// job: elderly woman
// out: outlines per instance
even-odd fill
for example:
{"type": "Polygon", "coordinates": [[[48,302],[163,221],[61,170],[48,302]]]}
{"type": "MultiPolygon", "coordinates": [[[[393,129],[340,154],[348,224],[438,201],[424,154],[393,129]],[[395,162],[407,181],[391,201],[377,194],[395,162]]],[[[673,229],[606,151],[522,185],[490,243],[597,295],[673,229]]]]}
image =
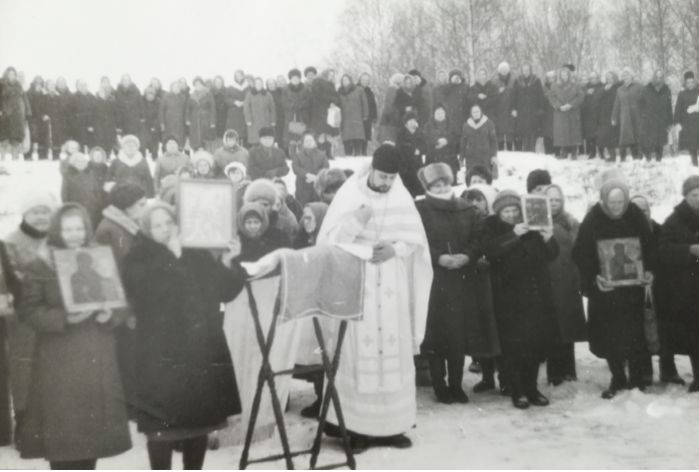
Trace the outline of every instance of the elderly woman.
{"type": "Polygon", "coordinates": [[[462,387],[465,355],[483,356],[478,313],[476,274],[476,263],[480,255],[479,229],[480,218],[476,208],[454,194],[452,186],[454,178],[451,168],[446,163],[433,163],[419,170],[418,176],[426,191],[426,198],[416,204],[427,234],[434,271],[425,336],[421,346],[421,353],[428,358],[433,387],[438,401],[442,403],[468,403],[468,398],[462,387]]]}
{"type": "Polygon", "coordinates": [[[643,86],[634,80],[633,71],[629,68],[624,68],[621,74],[622,83],[617,92],[612,113],[612,125],[619,125],[619,141],[620,151],[622,159],[626,156],[626,150],[629,149],[634,159],[642,157],[639,151],[639,145],[641,141],[642,124],[641,119],[641,104],[643,93],[643,86]]]}
{"type": "Polygon", "coordinates": [[[404,75],[399,73],[392,75],[389,81],[389,85],[385,93],[383,108],[379,119],[378,140],[380,143],[387,142],[396,142],[396,136],[400,123],[393,112],[395,97],[398,90],[403,82],[404,75]]]}
{"type": "Polygon", "coordinates": [[[614,240],[632,238],[639,242],[645,274],[636,274],[648,285],[653,279],[648,269],[654,256],[651,228],[641,210],[630,202],[628,186],[622,180],[612,179],[604,183],[600,190],[600,202],[591,208],[581,224],[573,250],[573,258],[580,271],[583,294],[588,298],[588,333],[591,352],[601,358],[606,359],[612,376],[609,388],[602,393],[602,398],[611,399],[621,390],[632,388],[644,389],[643,366],[647,353],[644,329],[644,287],[640,285],[619,287],[614,285],[603,274],[598,255],[598,246],[601,241],[619,246],[614,240]],[[629,379],[626,374],[625,364],[628,363],[629,379]]]}
{"type": "Polygon", "coordinates": [[[62,249],[79,250],[93,245],[92,227],[86,210],[78,204],[64,204],[53,217],[48,233],[47,243],[26,269],[20,306],[23,319],[36,332],[36,343],[33,356],[32,381],[21,432],[21,454],[23,458],[44,458],[49,461],[52,469],[94,469],[98,459],[117,455],[131,448],[127,416],[116,354],[114,330],[124,319],[120,311],[91,310],[72,312],[66,310],[59,286],[58,275],[54,260],[54,252],[62,249]]]}
{"type": "Polygon", "coordinates": [[[662,226],[659,244],[659,260],[660,268],[659,277],[663,278],[665,287],[672,287],[673,293],[667,299],[666,310],[662,310],[659,317],[660,325],[661,342],[666,350],[672,353],[689,354],[693,371],[693,380],[689,388],[689,392],[699,392],[699,386],[699,176],[694,175],[685,180],[682,188],[684,199],[675,209],[662,226]]]}
{"type": "Polygon", "coordinates": [[[270,127],[274,130],[276,122],[276,108],[274,98],[270,92],[264,88],[264,83],[262,79],[258,77],[254,79],[254,87],[248,91],[245,98],[243,107],[247,131],[247,142],[251,145],[260,143],[261,136],[259,134],[262,129],[270,127]]]}
{"type": "Polygon", "coordinates": [[[240,243],[234,241],[218,262],[207,250],[181,248],[174,209],[165,203],[154,203],[143,211],[140,220],[140,231],[134,239],[132,249],[124,261],[124,282],[136,319],[136,356],[139,360],[138,380],[136,385],[137,419],[139,431],[146,433],[149,458],[153,469],[171,469],[172,451],[181,444],[184,469],[201,469],[206,451],[208,434],[223,427],[228,417],[241,411],[232,364],[219,317],[220,304],[233,300],[242,289],[246,272],[233,260],[240,252],[240,243]]]}
{"type": "Polygon", "coordinates": [[[547,98],[554,110],[553,119],[553,145],[560,149],[559,157],[564,158],[571,154],[576,160],[578,149],[582,142],[581,106],[584,100],[584,92],[572,78],[572,73],[567,67],[563,67],[559,70],[557,82],[553,84],[547,94],[547,98]]]}
{"type": "Polygon", "coordinates": [[[553,220],[553,227],[554,237],[559,247],[559,253],[549,266],[553,295],[554,306],[556,313],[557,341],[550,351],[547,362],[547,374],[549,383],[555,386],[565,381],[572,381],[577,380],[575,360],[575,342],[586,341],[586,325],[580,283],[580,276],[572,258],[572,249],[578,233],[579,223],[572,215],[565,210],[565,197],[560,186],[551,184],[545,191],[545,195],[549,198],[553,220]]]}
{"type": "Polygon", "coordinates": [[[550,402],[537,388],[539,364],[545,356],[552,338],[555,324],[555,313],[549,269],[549,265],[558,255],[558,246],[551,230],[533,231],[522,220],[521,197],[513,190],[504,190],[497,195],[493,204],[494,214],[485,219],[482,240],[485,255],[491,264],[491,275],[496,316],[502,353],[502,369],[508,385],[514,407],[524,409],[534,406],[547,406],[550,402]]]}
{"type": "Polygon", "coordinates": [[[341,128],[341,135],[346,156],[360,156],[366,144],[367,138],[363,122],[369,118],[369,107],[367,98],[363,88],[355,85],[350,75],[344,74],[341,79],[341,85],[338,91],[340,107],[342,113],[341,128]]]}

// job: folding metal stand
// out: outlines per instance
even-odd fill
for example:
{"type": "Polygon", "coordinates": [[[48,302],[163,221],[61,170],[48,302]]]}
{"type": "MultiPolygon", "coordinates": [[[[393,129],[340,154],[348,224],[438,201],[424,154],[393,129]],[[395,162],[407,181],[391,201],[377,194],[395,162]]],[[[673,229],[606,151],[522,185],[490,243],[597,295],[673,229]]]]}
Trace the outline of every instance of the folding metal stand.
{"type": "Polygon", "coordinates": [[[321,351],[322,367],[300,367],[274,372],[270,363],[270,354],[274,339],[279,315],[279,298],[275,304],[272,319],[266,339],[262,328],[258,310],[250,282],[246,282],[246,289],[255,326],[256,337],[262,356],[262,362],[259,373],[256,391],[254,396],[243,450],[239,464],[241,470],[246,469],[249,464],[274,461],[284,458],[288,470],[294,469],[293,457],[307,454],[311,455],[309,469],[332,469],[346,466],[353,470],[357,467],[351,448],[338,395],[335,386],[335,378],[339,363],[342,345],[347,327],[347,321],[341,321],[335,351],[331,360],[327,353],[324,338],[317,317],[313,318],[314,331],[321,351]],[[290,450],[282,409],[276,390],[275,377],[282,375],[291,375],[322,371],[327,378],[327,384],[323,398],[316,436],[310,449],[295,451],[290,450]],[[266,384],[269,388],[274,415],[279,434],[283,452],[265,457],[249,459],[249,453],[255,426],[259,413],[262,393],[266,384]],[[315,467],[320,453],[322,436],[331,400],[335,410],[342,439],[342,443],[346,458],[345,462],[315,467]]]}

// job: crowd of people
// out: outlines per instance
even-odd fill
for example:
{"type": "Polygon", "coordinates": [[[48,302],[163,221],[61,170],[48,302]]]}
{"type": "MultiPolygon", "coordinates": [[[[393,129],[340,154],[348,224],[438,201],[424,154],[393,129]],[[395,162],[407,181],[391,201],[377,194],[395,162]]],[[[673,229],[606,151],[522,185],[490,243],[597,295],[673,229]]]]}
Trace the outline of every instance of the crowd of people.
{"type": "MultiPolygon", "coordinates": [[[[26,95],[13,68],[2,80],[2,137],[16,147],[23,141],[27,120],[36,152],[60,155],[61,199],[35,187],[20,198],[22,222],[0,245],[4,285],[14,302],[15,315],[4,319],[9,371],[0,381],[12,395],[1,395],[0,440],[15,443],[23,458],[45,458],[53,468],[94,468],[98,460],[130,449],[129,418],[146,437],[151,468],[170,469],[174,450],[182,452],[185,469],[202,468],[210,434],[225,427],[227,418],[241,412],[238,382],[224,334],[221,306],[237,298],[248,275],[243,264],[288,251],[331,245],[362,245],[364,319],[350,324],[336,381],[353,450],[360,452],[371,446],[411,447],[407,432],[416,422],[415,384],[428,377],[438,403],[469,403],[463,380],[467,355],[482,378],[473,388],[474,394],[502,393],[519,409],[550,404],[538,387],[540,365],[545,362],[547,383],[555,386],[577,380],[575,342],[588,341],[591,352],[608,363],[611,381],[600,395],[608,400],[624,389],[646,389],[653,381],[652,353],[660,355],[660,381],[685,385],[674,364],[674,355],[689,355],[694,376],[688,391],[699,392],[699,176],[687,176],[682,188],[683,199],[662,226],[652,220],[649,200],[630,193],[628,181],[616,166],[604,173],[598,201],[580,223],[566,210],[564,189],[542,168],[527,175],[527,194],[546,196],[553,225],[534,229],[523,216],[522,195],[511,189],[495,189],[498,149],[531,149],[541,135],[560,156],[584,151],[614,157],[617,150],[661,158],[669,126],[678,122],[695,165],[699,137],[698,90],[690,73],[673,112],[669,90],[658,73],[646,87],[635,82],[631,71],[582,84],[567,65],[541,82],[526,64],[517,79],[503,63],[493,79],[482,68],[471,86],[459,71],[439,76],[431,88],[417,71],[393,77],[380,115],[367,76],[342,76],[338,91],[333,70],[316,77],[314,68],[289,71],[288,78],[266,81],[236,72],[234,85],[195,79],[192,92],[179,80],[165,94],[154,80],[142,95],[126,75],[114,94],[107,78],[96,96],[90,95],[82,81],[72,94],[61,79],[54,84],[36,79],[26,95]],[[225,250],[183,248],[178,233],[178,184],[184,179],[228,181],[236,189],[238,237],[225,250]],[[60,290],[55,252],[95,246],[110,246],[127,295],[129,308],[69,313],[60,290]],[[643,269],[635,284],[620,286],[608,277],[598,255],[600,242],[621,239],[637,240],[643,269]],[[330,166],[329,139],[339,132],[347,154],[365,155],[376,123],[379,144],[367,166],[355,172],[330,166]],[[651,348],[645,320],[652,297],[661,347],[651,348]],[[456,175],[465,164],[465,192],[455,194],[456,175]],[[292,170],[296,180],[293,193],[283,178],[292,170]],[[340,112],[339,129],[333,126],[336,107],[340,112]]],[[[318,417],[324,378],[310,375],[319,399],[301,411],[304,416],[318,417]]],[[[325,433],[338,438],[338,423],[332,412],[325,433]]],[[[311,341],[299,350],[315,351],[311,341]]]]}

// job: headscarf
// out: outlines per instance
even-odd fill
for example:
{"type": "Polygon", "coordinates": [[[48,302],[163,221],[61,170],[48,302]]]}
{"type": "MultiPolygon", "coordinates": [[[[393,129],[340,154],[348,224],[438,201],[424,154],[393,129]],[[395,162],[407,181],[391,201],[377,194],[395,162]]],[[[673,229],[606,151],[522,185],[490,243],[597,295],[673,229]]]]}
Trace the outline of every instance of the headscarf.
{"type": "Polygon", "coordinates": [[[555,184],[550,184],[544,191],[544,195],[547,195],[550,189],[556,189],[561,197],[561,207],[559,212],[554,215],[552,211],[552,216],[553,222],[559,224],[567,231],[571,231],[573,228],[573,217],[565,209],[565,195],[562,189],[559,185],[555,184]]]}
{"type": "Polygon", "coordinates": [[[629,186],[624,182],[617,179],[611,179],[602,184],[600,191],[600,205],[604,213],[611,219],[618,219],[625,214],[630,203],[629,186]],[[624,209],[621,216],[613,216],[608,207],[608,201],[610,193],[616,189],[622,190],[624,198],[624,209]]]}
{"type": "Polygon", "coordinates": [[[308,235],[316,237],[319,232],[324,219],[326,214],[329,207],[326,203],[320,202],[312,202],[305,205],[305,207],[309,208],[313,214],[315,218],[316,227],[312,235],[308,235]]]}
{"type": "Polygon", "coordinates": [[[81,205],[77,203],[66,203],[57,210],[52,217],[48,231],[47,244],[52,247],[62,249],[67,248],[61,234],[61,227],[63,217],[70,213],[76,214],[82,218],[85,228],[86,233],[85,242],[86,246],[91,244],[94,239],[94,233],[91,221],[87,210],[81,205]]]}
{"type": "Polygon", "coordinates": [[[145,235],[152,240],[151,225],[151,215],[157,210],[161,209],[166,211],[176,223],[177,219],[176,212],[174,207],[165,202],[159,201],[153,201],[145,208],[139,220],[139,226],[144,235],[145,235]]]}
{"type": "Polygon", "coordinates": [[[266,232],[270,225],[268,213],[262,205],[254,202],[248,202],[243,205],[240,210],[237,217],[238,221],[238,231],[250,239],[252,237],[246,233],[244,223],[246,218],[251,214],[256,215],[260,220],[262,224],[261,225],[260,236],[266,232]]]}

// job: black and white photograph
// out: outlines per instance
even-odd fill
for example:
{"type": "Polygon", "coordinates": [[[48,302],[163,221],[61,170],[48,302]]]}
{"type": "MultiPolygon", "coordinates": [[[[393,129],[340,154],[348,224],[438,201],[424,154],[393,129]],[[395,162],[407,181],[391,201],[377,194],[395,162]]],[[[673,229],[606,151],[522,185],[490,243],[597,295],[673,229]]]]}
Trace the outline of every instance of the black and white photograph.
{"type": "Polygon", "coordinates": [[[0,468],[11,470],[243,470],[247,469],[452,470],[686,470],[699,466],[699,194],[699,0],[0,0],[0,468]]]}

